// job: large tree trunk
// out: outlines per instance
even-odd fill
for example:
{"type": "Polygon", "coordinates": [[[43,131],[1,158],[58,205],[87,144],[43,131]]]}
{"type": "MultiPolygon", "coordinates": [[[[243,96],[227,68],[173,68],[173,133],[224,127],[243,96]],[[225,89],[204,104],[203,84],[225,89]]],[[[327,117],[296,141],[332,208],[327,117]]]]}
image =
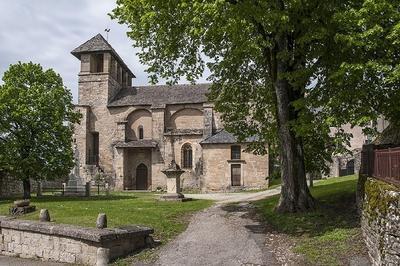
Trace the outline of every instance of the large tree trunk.
{"type": "Polygon", "coordinates": [[[23,182],[23,198],[26,199],[30,199],[31,197],[31,188],[30,179],[24,179],[23,182]]]}
{"type": "MultiPolygon", "coordinates": [[[[286,79],[278,77],[275,88],[277,103],[277,110],[278,128],[281,153],[281,164],[282,168],[281,172],[282,184],[281,196],[276,210],[279,212],[293,212],[306,211],[314,208],[314,200],[310,193],[307,185],[304,158],[303,144],[301,138],[297,137],[290,125],[297,117],[297,112],[290,103],[296,98],[301,97],[297,91],[296,92],[286,79]]],[[[284,73],[288,70],[284,62],[277,63],[277,73],[284,73]]]]}

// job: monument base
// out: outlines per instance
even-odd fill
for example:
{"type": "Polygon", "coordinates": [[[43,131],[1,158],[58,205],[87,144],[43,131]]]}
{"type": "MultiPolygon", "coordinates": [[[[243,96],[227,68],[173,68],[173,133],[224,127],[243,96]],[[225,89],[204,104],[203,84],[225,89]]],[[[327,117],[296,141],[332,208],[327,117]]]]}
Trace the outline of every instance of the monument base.
{"type": "Polygon", "coordinates": [[[84,197],[88,196],[86,194],[85,188],[83,188],[83,192],[81,189],[71,188],[66,188],[66,190],[64,192],[63,196],[84,197]]]}
{"type": "Polygon", "coordinates": [[[178,201],[183,202],[193,200],[190,198],[185,198],[183,194],[179,193],[166,193],[168,194],[161,195],[159,199],[161,201],[178,201]]]}
{"type": "Polygon", "coordinates": [[[28,205],[30,206],[16,207],[10,207],[9,210],[9,214],[13,216],[16,216],[25,214],[33,212],[36,210],[36,206],[32,205],[28,205]]]}
{"type": "Polygon", "coordinates": [[[71,196],[82,197],[89,196],[88,194],[87,187],[84,185],[82,185],[74,180],[73,181],[69,181],[67,185],[65,186],[64,191],[64,196],[71,196]]]}

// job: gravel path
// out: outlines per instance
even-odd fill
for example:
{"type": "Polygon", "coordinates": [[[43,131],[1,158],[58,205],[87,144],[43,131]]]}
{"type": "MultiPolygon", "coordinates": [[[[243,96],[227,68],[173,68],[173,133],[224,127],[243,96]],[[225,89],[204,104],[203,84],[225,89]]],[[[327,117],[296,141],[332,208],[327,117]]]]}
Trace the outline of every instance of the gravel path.
{"type": "Polygon", "coordinates": [[[229,193],[215,193],[193,194],[185,194],[185,197],[197,199],[204,199],[213,200],[220,204],[239,202],[246,202],[259,200],[269,196],[271,196],[279,194],[281,190],[281,189],[280,185],[279,187],[272,189],[262,191],[258,192],[251,192],[229,193]]]}
{"type": "Polygon", "coordinates": [[[48,266],[66,266],[71,264],[56,263],[54,262],[47,262],[38,260],[26,259],[18,258],[14,257],[0,256],[0,266],[48,266]]]}
{"type": "Polygon", "coordinates": [[[248,265],[279,265],[274,256],[267,248],[265,244],[265,228],[259,223],[251,218],[249,211],[250,206],[245,202],[235,206],[231,205],[219,204],[196,214],[192,218],[187,230],[170,243],[161,249],[159,253],[159,258],[155,265],[183,265],[187,266],[194,265],[219,265],[223,266],[248,265]]]}

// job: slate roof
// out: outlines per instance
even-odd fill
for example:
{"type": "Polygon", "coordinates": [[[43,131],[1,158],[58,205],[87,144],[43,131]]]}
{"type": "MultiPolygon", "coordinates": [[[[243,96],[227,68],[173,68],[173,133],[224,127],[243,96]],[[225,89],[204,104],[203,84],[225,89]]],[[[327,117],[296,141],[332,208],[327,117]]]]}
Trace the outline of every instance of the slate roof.
{"type": "MultiPolygon", "coordinates": [[[[238,143],[238,141],[236,137],[231,133],[223,129],[224,130],[222,130],[211,136],[200,142],[200,144],[229,144],[238,143]]],[[[253,142],[257,141],[257,137],[250,137],[244,140],[245,143],[253,142]]]]}
{"type": "Polygon", "coordinates": [[[101,34],[98,34],[92,38],[73,50],[71,53],[73,55],[79,59],[81,54],[84,53],[106,52],[110,52],[127,71],[134,77],[136,77],[135,76],[128,67],[123,61],[122,59],[108,42],[104,38],[101,34]]]}
{"type": "Polygon", "coordinates": [[[392,124],[388,124],[390,125],[385,129],[383,131],[372,143],[372,144],[377,145],[393,145],[397,146],[400,145],[400,128],[397,127],[392,124]]]}
{"type": "Polygon", "coordinates": [[[198,103],[202,103],[209,102],[206,95],[211,85],[211,84],[183,84],[179,85],[163,85],[145,86],[133,87],[122,89],[119,92],[108,105],[110,107],[144,105],[162,106],[166,104],[175,104],[198,103]]]}

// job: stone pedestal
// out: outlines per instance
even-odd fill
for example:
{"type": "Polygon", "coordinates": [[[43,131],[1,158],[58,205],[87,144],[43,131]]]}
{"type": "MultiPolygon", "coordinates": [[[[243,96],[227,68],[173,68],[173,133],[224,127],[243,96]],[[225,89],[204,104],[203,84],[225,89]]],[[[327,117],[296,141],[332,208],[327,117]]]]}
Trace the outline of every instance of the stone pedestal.
{"type": "Polygon", "coordinates": [[[186,201],[191,199],[189,198],[185,198],[183,194],[181,193],[180,182],[180,177],[184,172],[184,171],[180,169],[179,165],[176,164],[174,160],[172,160],[169,166],[166,170],[162,171],[167,177],[167,194],[162,195],[160,196],[160,200],[169,201],[186,201]]]}
{"type": "Polygon", "coordinates": [[[73,179],[71,181],[70,179],[66,185],[64,193],[65,196],[78,196],[82,197],[87,196],[86,189],[86,188],[82,181],[81,180],[73,179]]]}

